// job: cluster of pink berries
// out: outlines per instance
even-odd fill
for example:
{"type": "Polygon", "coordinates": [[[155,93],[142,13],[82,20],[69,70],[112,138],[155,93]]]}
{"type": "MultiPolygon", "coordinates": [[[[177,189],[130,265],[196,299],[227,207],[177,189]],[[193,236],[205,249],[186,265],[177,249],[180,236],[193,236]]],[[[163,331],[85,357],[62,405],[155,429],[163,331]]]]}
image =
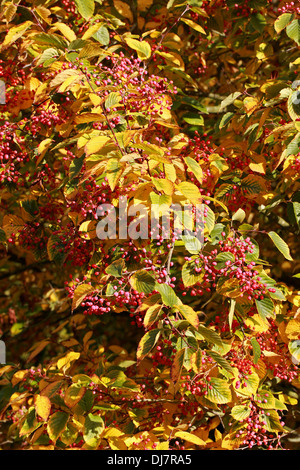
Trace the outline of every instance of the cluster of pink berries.
{"type": "MultiPolygon", "coordinates": [[[[280,445],[280,435],[278,436],[274,433],[269,432],[266,426],[267,422],[268,416],[270,416],[270,412],[261,408],[257,405],[253,399],[249,404],[250,412],[249,416],[241,422],[245,425],[235,433],[235,437],[241,441],[243,445],[250,449],[254,447],[263,447],[269,450],[276,448],[280,445]]],[[[264,396],[267,397],[269,393],[265,392],[264,396]]],[[[280,425],[285,425],[282,421],[280,425]]],[[[264,397],[261,398],[264,400],[264,397]]]]}
{"type": "Polygon", "coordinates": [[[298,15],[300,15],[300,7],[297,1],[296,2],[292,1],[286,3],[280,7],[278,7],[278,13],[282,14],[285,13],[294,13],[298,15]]]}
{"type": "Polygon", "coordinates": [[[267,356],[262,356],[262,360],[267,368],[271,372],[273,376],[290,383],[298,377],[299,371],[299,366],[291,361],[287,344],[281,342],[278,334],[278,330],[275,321],[269,318],[270,327],[269,330],[256,336],[256,338],[262,350],[268,351],[276,354],[270,358],[267,356]]]}

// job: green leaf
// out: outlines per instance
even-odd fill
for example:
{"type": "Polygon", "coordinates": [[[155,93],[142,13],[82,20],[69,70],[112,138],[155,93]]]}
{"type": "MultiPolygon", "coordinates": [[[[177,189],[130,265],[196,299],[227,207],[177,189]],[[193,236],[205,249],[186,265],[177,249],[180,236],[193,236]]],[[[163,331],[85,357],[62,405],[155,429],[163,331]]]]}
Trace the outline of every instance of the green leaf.
{"type": "Polygon", "coordinates": [[[77,427],[74,423],[70,422],[68,422],[66,427],[62,434],[60,435],[60,439],[65,445],[70,446],[75,442],[78,435],[78,431],[77,427]]]}
{"type": "Polygon", "coordinates": [[[296,224],[300,229],[300,203],[296,201],[292,202],[287,204],[287,212],[289,219],[292,224],[296,224]]]}
{"type": "Polygon", "coordinates": [[[56,235],[52,234],[49,238],[47,244],[47,250],[48,256],[50,261],[54,261],[54,263],[60,266],[62,266],[65,260],[66,256],[65,250],[65,246],[64,244],[58,235],[56,235]]]}
{"type": "Polygon", "coordinates": [[[233,407],[231,411],[231,415],[234,419],[238,421],[242,421],[246,419],[250,414],[251,412],[249,405],[237,405],[233,407]]]}
{"type": "Polygon", "coordinates": [[[263,319],[270,318],[268,317],[274,318],[275,315],[274,310],[274,306],[273,302],[270,298],[266,297],[263,299],[256,299],[255,301],[258,313],[263,319]]]}
{"type": "Polygon", "coordinates": [[[97,31],[98,32],[94,33],[92,37],[96,40],[102,45],[108,45],[110,41],[110,37],[109,32],[105,26],[101,26],[97,31]]]}
{"type": "Polygon", "coordinates": [[[148,272],[144,270],[139,270],[132,275],[130,279],[130,283],[133,289],[134,289],[140,293],[144,293],[147,294],[151,293],[154,289],[156,285],[156,282],[153,276],[148,272]]]}
{"type": "Polygon", "coordinates": [[[78,11],[83,18],[87,20],[88,20],[93,16],[95,7],[95,3],[94,0],[74,0],[76,6],[78,11]]]}
{"type": "Polygon", "coordinates": [[[252,337],[250,341],[253,349],[253,360],[254,364],[257,364],[259,359],[261,355],[261,349],[259,344],[256,338],[252,337]]]}
{"type": "Polygon", "coordinates": [[[41,425],[41,423],[37,421],[35,407],[30,407],[27,412],[26,417],[20,430],[20,436],[23,436],[31,433],[41,425]]]}
{"type": "MultiPolygon", "coordinates": [[[[287,107],[289,115],[293,121],[296,121],[300,116],[300,90],[297,89],[290,93],[290,94],[287,101],[287,107]]],[[[289,154],[295,153],[296,155],[298,152],[296,147],[295,150],[292,148],[289,154]]],[[[293,138],[290,142],[297,142],[297,139],[293,138]]],[[[296,138],[299,134],[299,132],[296,136],[296,138]]]]}
{"type": "Polygon", "coordinates": [[[199,126],[203,126],[204,124],[204,120],[203,116],[200,115],[195,113],[188,113],[184,115],[183,114],[182,118],[184,121],[191,125],[199,126]]]}
{"type": "MultiPolygon", "coordinates": [[[[258,243],[253,239],[251,239],[251,243],[254,245],[253,252],[247,251],[245,258],[245,259],[248,263],[250,261],[254,261],[258,260],[259,256],[259,252],[260,252],[258,243]]],[[[239,229],[240,231],[240,226],[239,229]]]]}
{"type": "Polygon", "coordinates": [[[230,252],[221,252],[216,256],[215,260],[217,263],[214,267],[218,270],[222,269],[226,267],[226,264],[229,260],[230,264],[228,265],[231,265],[235,260],[235,256],[230,252]]]}
{"type": "Polygon", "coordinates": [[[47,431],[50,438],[55,443],[61,434],[65,429],[69,418],[69,414],[61,411],[58,411],[51,415],[47,424],[47,431]]]}
{"type": "Polygon", "coordinates": [[[225,225],[221,223],[216,223],[218,224],[215,224],[210,234],[210,236],[212,244],[213,245],[217,244],[219,241],[223,239],[222,233],[225,232],[226,234],[225,225]]]}
{"type": "Polygon", "coordinates": [[[162,311],[162,306],[157,304],[153,305],[148,308],[144,317],[143,324],[145,328],[149,328],[150,327],[160,318],[162,311]]]}
{"type": "Polygon", "coordinates": [[[180,102],[188,105],[201,112],[206,113],[207,113],[207,109],[206,108],[202,103],[197,100],[199,99],[192,97],[188,96],[179,97],[181,98],[180,102]]]}
{"type": "Polygon", "coordinates": [[[246,215],[245,211],[241,208],[240,208],[233,214],[232,219],[232,221],[237,221],[241,223],[244,219],[246,215]]]}
{"type": "Polygon", "coordinates": [[[163,302],[166,306],[173,307],[177,306],[182,304],[181,300],[179,299],[175,293],[175,292],[169,285],[156,283],[155,288],[160,294],[163,302]]]}
{"type": "Polygon", "coordinates": [[[39,58],[38,62],[37,60],[37,65],[39,65],[43,64],[45,67],[49,65],[55,61],[58,58],[59,54],[58,50],[55,48],[47,48],[41,55],[39,58]]]}
{"type": "Polygon", "coordinates": [[[221,338],[218,333],[217,333],[213,330],[208,328],[203,325],[199,325],[198,330],[198,331],[202,337],[203,336],[206,341],[215,345],[222,346],[223,344],[223,342],[221,338]]]}
{"type": "Polygon", "coordinates": [[[155,329],[148,331],[141,339],[138,345],[137,352],[137,360],[140,361],[149,354],[157,342],[160,336],[161,332],[159,329],[155,329]]]}
{"type": "Polygon", "coordinates": [[[274,27],[275,31],[278,33],[280,33],[292,20],[294,16],[292,13],[285,13],[281,15],[275,20],[274,27]]]}
{"type": "Polygon", "coordinates": [[[105,107],[106,109],[110,109],[117,105],[121,100],[121,95],[117,92],[111,92],[107,97],[105,100],[105,107]]]}
{"type": "Polygon", "coordinates": [[[98,444],[100,439],[101,439],[101,435],[105,427],[104,422],[101,416],[97,415],[92,415],[94,414],[90,413],[86,416],[84,424],[83,437],[85,442],[88,446],[93,448],[97,447],[98,444]]]}
{"type": "Polygon", "coordinates": [[[219,129],[221,129],[227,125],[231,120],[234,116],[235,114],[231,112],[226,112],[228,113],[225,113],[221,120],[219,124],[219,129]]]}
{"type": "Polygon", "coordinates": [[[296,19],[291,22],[291,23],[287,25],[286,30],[287,35],[299,45],[300,45],[300,20],[298,19],[296,19]]]}
{"type": "Polygon", "coordinates": [[[81,400],[85,393],[85,388],[83,387],[78,383],[72,383],[68,388],[65,393],[65,395],[64,400],[66,405],[70,408],[74,406],[81,400]]]}
{"type": "Polygon", "coordinates": [[[267,390],[259,390],[256,395],[255,398],[255,402],[258,407],[264,409],[274,409],[275,407],[275,397],[267,390]]]}
{"type": "Polygon", "coordinates": [[[202,280],[204,276],[204,272],[200,272],[200,273],[195,272],[195,267],[201,267],[200,263],[196,266],[194,261],[186,261],[183,266],[182,269],[182,280],[185,287],[188,287],[193,285],[202,280]]]}
{"type": "MultiPolygon", "coordinates": [[[[243,383],[240,388],[237,389],[237,393],[243,395],[250,397],[251,396],[256,393],[259,385],[260,380],[258,375],[254,372],[250,373],[252,374],[248,374],[247,378],[243,378],[243,383]]],[[[237,380],[233,381],[236,382],[237,380]]]]}
{"type": "Polygon", "coordinates": [[[287,260],[293,261],[293,258],[291,257],[289,248],[287,244],[276,232],[272,231],[268,233],[268,235],[271,239],[277,248],[284,256],[287,260]]]}
{"type": "Polygon", "coordinates": [[[269,411],[265,413],[261,413],[259,416],[260,422],[265,423],[264,426],[269,432],[275,432],[280,431],[278,432],[283,432],[284,430],[283,426],[280,423],[280,419],[278,413],[274,410],[267,410],[269,411]]]}
{"type": "Polygon", "coordinates": [[[300,340],[293,340],[295,341],[290,341],[288,345],[289,351],[293,357],[294,358],[298,361],[300,362],[300,340]]]}
{"type": "Polygon", "coordinates": [[[53,46],[55,48],[61,49],[61,50],[65,51],[68,47],[68,42],[59,35],[55,34],[41,33],[34,35],[34,41],[38,44],[53,46]]]}
{"type": "Polygon", "coordinates": [[[94,400],[94,398],[93,391],[88,389],[82,398],[78,403],[77,407],[79,407],[80,411],[79,415],[80,414],[82,414],[82,411],[87,412],[89,412],[93,406],[94,400]]]}
{"type": "Polygon", "coordinates": [[[212,377],[209,383],[209,386],[207,392],[208,392],[206,397],[213,403],[219,404],[223,404],[228,403],[232,400],[232,397],[230,387],[228,383],[224,380],[216,377],[212,377]]]}
{"type": "Polygon", "coordinates": [[[115,277],[121,277],[122,275],[122,271],[123,271],[125,267],[125,263],[124,259],[120,258],[120,259],[114,261],[105,269],[106,273],[111,275],[115,277]]]}
{"type": "Polygon", "coordinates": [[[211,234],[215,226],[215,222],[216,218],[215,214],[212,210],[208,205],[203,205],[203,208],[205,208],[206,214],[204,217],[205,221],[205,227],[208,232],[208,234],[211,234]]]}
{"type": "Polygon", "coordinates": [[[281,300],[285,300],[285,296],[279,288],[276,288],[276,281],[269,276],[268,276],[264,270],[263,270],[259,273],[258,277],[260,278],[259,282],[264,285],[266,289],[271,289],[269,288],[275,289],[275,292],[269,292],[269,296],[274,299],[281,300]]]}
{"type": "Polygon", "coordinates": [[[197,237],[188,235],[183,235],[182,238],[183,241],[186,249],[189,253],[193,254],[197,254],[200,252],[202,245],[200,241],[197,237]]]}
{"type": "Polygon", "coordinates": [[[263,33],[263,31],[267,23],[266,19],[262,14],[258,13],[255,13],[251,18],[250,23],[254,29],[255,29],[261,33],[263,33]]]}
{"type": "Polygon", "coordinates": [[[236,92],[232,93],[228,96],[222,101],[220,106],[219,111],[221,111],[233,103],[241,94],[241,92],[236,92]]]}
{"type": "Polygon", "coordinates": [[[176,310],[178,310],[189,323],[197,329],[199,325],[199,320],[198,315],[193,309],[191,306],[185,305],[181,304],[183,305],[180,305],[176,306],[176,310]]]}
{"type": "Polygon", "coordinates": [[[215,362],[218,364],[225,370],[234,376],[234,370],[228,361],[218,353],[210,350],[206,352],[215,360],[215,362]]]}
{"type": "Polygon", "coordinates": [[[70,181],[71,181],[78,176],[82,168],[84,161],[85,157],[84,153],[81,157],[73,159],[70,165],[69,170],[69,175],[70,181]]]}

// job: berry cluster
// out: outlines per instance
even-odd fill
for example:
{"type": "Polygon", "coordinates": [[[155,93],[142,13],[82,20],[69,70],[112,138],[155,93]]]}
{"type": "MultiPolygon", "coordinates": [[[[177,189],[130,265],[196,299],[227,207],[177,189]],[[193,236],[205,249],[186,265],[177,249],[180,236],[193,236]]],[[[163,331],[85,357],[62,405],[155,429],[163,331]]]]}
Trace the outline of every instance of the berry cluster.
{"type": "Polygon", "coordinates": [[[270,327],[268,331],[258,334],[256,338],[260,346],[261,350],[273,353],[271,356],[263,355],[262,359],[267,369],[271,372],[273,376],[290,383],[298,377],[299,371],[299,367],[291,361],[287,344],[281,342],[278,332],[278,328],[274,320],[269,319],[270,327]]]}
{"type": "MultiPolygon", "coordinates": [[[[257,403],[252,399],[249,404],[250,412],[249,416],[242,421],[243,427],[235,433],[235,438],[241,441],[242,445],[249,449],[259,447],[263,447],[269,450],[275,449],[280,446],[280,437],[274,433],[269,432],[267,428],[267,420],[270,415],[269,411],[259,407],[257,403]]],[[[257,401],[265,401],[269,393],[265,393],[261,400],[257,401]]],[[[285,425],[282,421],[280,425],[285,425]]]]}

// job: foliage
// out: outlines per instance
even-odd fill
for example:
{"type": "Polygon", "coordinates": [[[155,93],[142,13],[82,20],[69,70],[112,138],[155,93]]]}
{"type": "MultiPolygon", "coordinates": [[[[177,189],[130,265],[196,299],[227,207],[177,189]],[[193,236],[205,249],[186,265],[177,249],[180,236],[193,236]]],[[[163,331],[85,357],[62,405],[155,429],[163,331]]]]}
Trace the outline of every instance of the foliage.
{"type": "Polygon", "coordinates": [[[1,333],[7,349],[7,363],[1,367],[1,446],[5,449],[229,449],[297,449],[300,342],[298,263],[300,215],[300,131],[299,82],[300,10],[295,3],[261,0],[168,0],[102,0],[71,1],[9,0],[1,2],[0,78],[5,82],[6,99],[0,110],[1,333]],[[149,215],[153,204],[201,206],[205,222],[203,245],[190,235],[179,240],[174,229],[168,237],[133,239],[127,234],[101,239],[96,234],[106,204],[112,204],[120,217],[120,197],[126,197],[131,209],[130,224],[146,222],[133,209],[141,203],[149,215]]]}

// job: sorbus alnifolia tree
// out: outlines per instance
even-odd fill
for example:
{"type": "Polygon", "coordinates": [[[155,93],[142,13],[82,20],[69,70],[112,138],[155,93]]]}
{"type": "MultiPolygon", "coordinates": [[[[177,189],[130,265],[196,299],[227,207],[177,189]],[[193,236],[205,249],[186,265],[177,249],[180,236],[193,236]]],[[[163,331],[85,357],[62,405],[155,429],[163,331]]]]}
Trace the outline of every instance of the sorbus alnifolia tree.
{"type": "Polygon", "coordinates": [[[1,366],[0,422],[1,449],[193,450],[299,449],[295,435],[299,427],[300,296],[299,291],[300,163],[299,49],[300,5],[282,0],[165,0],[117,0],[7,1],[0,6],[0,278],[1,286],[0,331],[6,346],[7,362],[1,366]]]}

